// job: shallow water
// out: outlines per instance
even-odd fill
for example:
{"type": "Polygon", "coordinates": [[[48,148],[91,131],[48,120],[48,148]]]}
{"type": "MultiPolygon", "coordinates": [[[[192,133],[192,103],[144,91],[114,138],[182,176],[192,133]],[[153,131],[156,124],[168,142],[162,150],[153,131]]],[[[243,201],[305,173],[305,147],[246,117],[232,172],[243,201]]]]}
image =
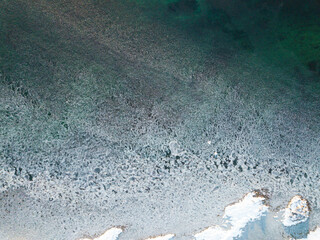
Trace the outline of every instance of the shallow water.
{"type": "MultiPolygon", "coordinates": [[[[174,232],[176,239],[191,239],[194,234],[210,226],[219,225],[225,207],[255,189],[267,189],[271,210],[283,209],[292,197],[299,194],[308,200],[311,208],[310,230],[320,224],[319,206],[320,132],[320,46],[319,7],[316,2],[285,1],[281,4],[270,1],[197,1],[78,1],[15,0],[0,2],[0,239],[74,239],[99,234],[114,226],[126,226],[119,239],[140,239],[174,232]]],[[[270,239],[270,233],[282,232],[281,224],[269,225],[274,230],[265,232],[257,230],[249,239],[270,239]]]]}

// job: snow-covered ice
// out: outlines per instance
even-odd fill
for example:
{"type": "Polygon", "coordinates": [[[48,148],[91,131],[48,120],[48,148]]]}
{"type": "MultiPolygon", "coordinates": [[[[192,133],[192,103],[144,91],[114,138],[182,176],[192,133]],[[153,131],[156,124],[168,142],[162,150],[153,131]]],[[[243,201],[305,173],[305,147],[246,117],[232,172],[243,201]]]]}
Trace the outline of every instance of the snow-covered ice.
{"type": "Polygon", "coordinates": [[[320,238],[320,227],[316,228],[313,232],[312,230],[308,235],[307,238],[301,239],[299,240],[319,240],[320,238]]]}
{"type": "Polygon", "coordinates": [[[174,234],[168,234],[166,235],[161,236],[145,239],[148,240],[172,240],[174,238],[174,234]]]}
{"type": "Polygon", "coordinates": [[[306,221],[309,217],[310,211],[307,200],[298,195],[292,198],[284,211],[283,219],[282,221],[283,225],[287,227],[295,225],[306,221]]]}
{"type": "Polygon", "coordinates": [[[92,239],[88,238],[80,239],[81,240],[117,240],[119,235],[121,234],[123,230],[121,228],[117,228],[116,227],[112,228],[108,230],[100,236],[95,238],[90,238],[92,239]]]}
{"type": "Polygon", "coordinates": [[[240,237],[242,234],[244,229],[248,223],[259,219],[267,213],[269,207],[265,203],[266,198],[262,195],[257,192],[251,192],[246,195],[241,201],[230,206],[226,207],[224,215],[225,223],[223,226],[214,226],[207,229],[195,235],[196,240],[232,240],[236,237],[240,237]]]}

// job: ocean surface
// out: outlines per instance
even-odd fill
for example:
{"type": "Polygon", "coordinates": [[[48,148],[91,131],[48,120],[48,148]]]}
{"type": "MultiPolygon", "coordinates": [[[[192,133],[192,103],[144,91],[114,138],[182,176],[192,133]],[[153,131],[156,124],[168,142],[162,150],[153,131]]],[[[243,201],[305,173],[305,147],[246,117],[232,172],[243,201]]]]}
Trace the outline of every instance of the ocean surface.
{"type": "MultiPolygon", "coordinates": [[[[123,229],[118,240],[139,240],[173,233],[175,240],[195,239],[196,234],[212,226],[225,226],[224,210],[253,191],[262,192],[269,213],[259,215],[258,224],[245,225],[247,233],[230,239],[257,240],[303,239],[320,224],[320,1],[285,0],[281,1],[269,0],[82,0],[1,0],[0,5],[0,240],[77,240],[83,238],[93,239],[114,226],[123,229]],[[306,200],[310,211],[301,235],[297,236],[285,227],[276,215],[288,206],[289,200],[298,195],[306,200]]],[[[224,238],[212,237],[205,240],[221,240],[224,238]]]]}

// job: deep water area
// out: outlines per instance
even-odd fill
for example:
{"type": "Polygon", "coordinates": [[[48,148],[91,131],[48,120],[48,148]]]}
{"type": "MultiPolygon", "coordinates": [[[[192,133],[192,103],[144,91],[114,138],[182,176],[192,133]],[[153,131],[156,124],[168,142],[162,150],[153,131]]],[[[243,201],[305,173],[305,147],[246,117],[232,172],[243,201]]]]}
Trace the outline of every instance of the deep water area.
{"type": "MultiPolygon", "coordinates": [[[[123,226],[125,230],[118,240],[137,240],[168,233],[174,233],[177,240],[191,239],[196,232],[220,223],[224,208],[240,199],[249,192],[263,189],[268,197],[268,206],[274,211],[284,208],[292,197],[298,194],[307,199],[311,210],[309,225],[311,230],[320,225],[320,2],[316,0],[140,0],[1,0],[0,5],[0,240],[75,240],[85,236],[94,236],[114,226],[123,226]]],[[[291,237],[279,225],[249,234],[245,239],[278,240],[291,237]]]]}

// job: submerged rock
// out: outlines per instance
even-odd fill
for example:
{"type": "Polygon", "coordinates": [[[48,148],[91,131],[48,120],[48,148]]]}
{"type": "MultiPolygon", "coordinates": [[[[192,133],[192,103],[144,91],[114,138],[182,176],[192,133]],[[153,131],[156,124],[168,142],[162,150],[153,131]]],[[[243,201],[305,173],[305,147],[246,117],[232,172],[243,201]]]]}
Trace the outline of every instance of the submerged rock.
{"type": "Polygon", "coordinates": [[[168,7],[168,9],[174,12],[181,13],[191,13],[197,10],[198,6],[198,4],[196,0],[180,0],[169,4],[168,7]]]}

